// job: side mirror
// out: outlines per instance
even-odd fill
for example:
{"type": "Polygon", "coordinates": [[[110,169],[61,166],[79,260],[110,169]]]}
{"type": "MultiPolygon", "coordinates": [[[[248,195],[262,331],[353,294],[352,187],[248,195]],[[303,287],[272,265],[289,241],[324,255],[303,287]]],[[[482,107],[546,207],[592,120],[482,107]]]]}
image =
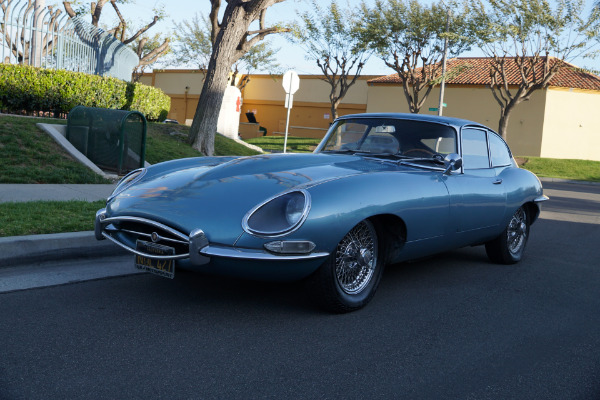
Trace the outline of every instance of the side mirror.
{"type": "Polygon", "coordinates": [[[446,156],[444,160],[447,165],[443,173],[446,175],[448,175],[453,171],[459,170],[462,166],[462,159],[459,154],[455,153],[451,153],[446,156]]]}

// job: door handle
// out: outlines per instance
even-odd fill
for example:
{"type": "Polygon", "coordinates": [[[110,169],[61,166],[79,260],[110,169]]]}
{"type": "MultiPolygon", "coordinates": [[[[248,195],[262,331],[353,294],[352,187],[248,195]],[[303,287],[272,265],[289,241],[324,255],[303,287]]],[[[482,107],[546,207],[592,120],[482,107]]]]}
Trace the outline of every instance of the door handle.
{"type": "Polygon", "coordinates": [[[492,183],[496,185],[497,185],[502,183],[503,181],[503,180],[499,178],[492,183]]]}

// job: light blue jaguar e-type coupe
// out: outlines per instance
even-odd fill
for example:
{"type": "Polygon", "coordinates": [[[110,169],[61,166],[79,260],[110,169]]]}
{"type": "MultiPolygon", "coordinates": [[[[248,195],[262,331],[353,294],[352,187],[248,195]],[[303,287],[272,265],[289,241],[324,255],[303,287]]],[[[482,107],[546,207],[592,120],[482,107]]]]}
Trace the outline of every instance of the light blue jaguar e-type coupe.
{"type": "Polygon", "coordinates": [[[482,244],[493,262],[511,264],[521,260],[532,224],[540,214],[540,203],[548,199],[535,175],[517,166],[506,143],[490,129],[477,123],[459,119],[407,114],[359,114],[339,117],[313,154],[278,154],[247,157],[204,157],[169,161],[134,171],[123,178],[96,217],[95,232],[98,239],[108,239],[134,253],[136,267],[171,278],[179,267],[254,279],[283,280],[307,279],[313,297],[326,308],[335,312],[346,312],[364,307],[374,295],[385,265],[418,258],[460,247],[482,244]]]}

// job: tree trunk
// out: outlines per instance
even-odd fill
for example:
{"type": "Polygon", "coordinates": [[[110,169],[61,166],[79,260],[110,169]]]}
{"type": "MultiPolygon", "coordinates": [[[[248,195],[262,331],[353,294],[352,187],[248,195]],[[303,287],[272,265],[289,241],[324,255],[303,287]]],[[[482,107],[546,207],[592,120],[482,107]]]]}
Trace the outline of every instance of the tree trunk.
{"type": "Polygon", "coordinates": [[[510,115],[510,113],[512,109],[512,107],[510,108],[506,107],[506,108],[502,107],[504,108],[501,108],[501,115],[499,121],[498,133],[506,142],[507,138],[507,131],[510,115]]]}
{"type": "Polygon", "coordinates": [[[227,86],[229,70],[230,65],[222,60],[211,60],[212,68],[209,63],[208,74],[205,78],[202,91],[190,131],[190,140],[194,148],[207,156],[214,156],[214,141],[219,114],[221,108],[224,92],[227,86]]]}
{"type": "Polygon", "coordinates": [[[338,114],[337,109],[341,101],[339,98],[338,100],[331,103],[331,117],[332,121],[336,121],[334,120],[337,119],[339,115],[338,114]]]}
{"type": "Polygon", "coordinates": [[[220,111],[225,89],[227,88],[229,74],[231,67],[236,60],[237,48],[240,43],[240,39],[247,30],[247,24],[243,23],[244,19],[243,11],[239,8],[226,17],[228,21],[223,21],[223,26],[227,26],[227,29],[221,29],[218,34],[208,66],[201,94],[189,134],[189,138],[193,147],[207,156],[214,156],[214,140],[220,111]],[[240,21],[237,25],[229,21],[240,21]]]}

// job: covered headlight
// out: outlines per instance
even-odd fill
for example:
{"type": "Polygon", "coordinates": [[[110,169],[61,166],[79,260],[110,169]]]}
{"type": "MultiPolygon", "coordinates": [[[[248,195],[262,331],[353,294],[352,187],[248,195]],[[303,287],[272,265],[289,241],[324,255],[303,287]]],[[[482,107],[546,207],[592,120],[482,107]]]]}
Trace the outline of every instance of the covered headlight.
{"type": "Polygon", "coordinates": [[[310,208],[310,195],[304,190],[297,190],[282,194],[270,199],[251,210],[245,217],[243,221],[243,227],[249,233],[261,236],[279,236],[287,234],[295,230],[303,223],[307,216],[310,208]]]}
{"type": "Polygon", "coordinates": [[[108,199],[109,200],[116,196],[140,180],[146,173],[146,168],[140,168],[130,172],[126,175],[119,181],[117,185],[108,199]]]}

